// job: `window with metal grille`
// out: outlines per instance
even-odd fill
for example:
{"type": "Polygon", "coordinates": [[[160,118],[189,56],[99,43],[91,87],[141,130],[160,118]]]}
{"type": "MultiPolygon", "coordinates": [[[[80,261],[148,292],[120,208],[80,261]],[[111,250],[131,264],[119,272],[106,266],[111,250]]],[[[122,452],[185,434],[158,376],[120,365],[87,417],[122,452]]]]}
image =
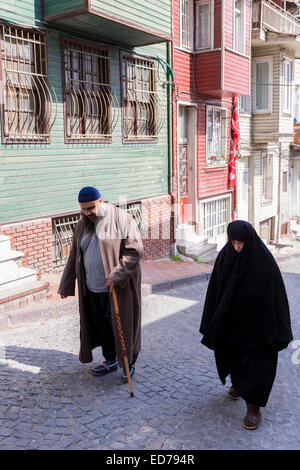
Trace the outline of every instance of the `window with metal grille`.
{"type": "Polygon", "coordinates": [[[226,164],[227,154],[227,124],[226,109],[211,106],[207,106],[207,113],[206,136],[207,143],[206,156],[206,164],[209,166],[220,166],[226,164]]]}
{"type": "Polygon", "coordinates": [[[180,43],[181,47],[189,50],[193,50],[193,0],[181,0],[180,5],[181,5],[180,20],[180,43]]]}
{"type": "Polygon", "coordinates": [[[208,201],[201,204],[202,208],[202,212],[204,233],[208,238],[216,240],[220,236],[226,233],[227,226],[230,220],[230,196],[224,198],[220,198],[213,200],[208,201]]]}
{"type": "MultiPolygon", "coordinates": [[[[53,265],[58,268],[65,265],[69,255],[72,245],[75,227],[80,218],[80,213],[57,217],[52,219],[52,255],[53,265]]],[[[142,236],[143,236],[145,229],[145,225],[142,216],[142,207],[141,203],[115,204],[120,208],[127,211],[134,219],[142,236]]]]}
{"type": "Polygon", "coordinates": [[[112,136],[112,131],[117,119],[118,108],[119,108],[116,97],[110,85],[109,62],[108,49],[67,40],[63,41],[64,66],[65,121],[65,128],[66,142],[91,142],[95,143],[100,142],[111,142],[112,136]]]}
{"type": "Polygon", "coordinates": [[[2,24],[1,53],[3,77],[2,133],[4,143],[14,143],[49,142],[50,134],[50,119],[53,111],[55,95],[47,77],[46,42],[46,36],[37,30],[21,28],[7,24],[2,24]]]}
{"type": "Polygon", "coordinates": [[[80,214],[75,214],[73,215],[57,217],[52,220],[52,252],[53,262],[55,267],[63,266],[66,262],[69,255],[72,244],[75,227],[80,217],[80,214]]]}
{"type": "Polygon", "coordinates": [[[120,209],[126,210],[133,218],[137,224],[137,225],[142,236],[144,232],[145,228],[142,215],[142,207],[141,203],[131,203],[121,204],[121,203],[117,205],[120,209]]]}
{"type": "Polygon", "coordinates": [[[151,141],[156,141],[158,132],[158,100],[156,88],[156,66],[154,61],[147,60],[127,55],[122,55],[122,99],[123,121],[123,138],[124,142],[151,141]]]}

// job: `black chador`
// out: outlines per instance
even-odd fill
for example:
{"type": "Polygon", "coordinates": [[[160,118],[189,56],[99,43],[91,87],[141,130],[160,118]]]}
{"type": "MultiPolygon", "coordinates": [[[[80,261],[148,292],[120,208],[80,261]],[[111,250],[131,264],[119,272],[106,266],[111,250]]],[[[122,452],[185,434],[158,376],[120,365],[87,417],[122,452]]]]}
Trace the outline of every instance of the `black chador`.
{"type": "Polygon", "coordinates": [[[201,342],[210,349],[214,350],[217,368],[221,382],[225,384],[226,377],[230,374],[233,387],[236,393],[248,402],[257,406],[266,406],[276,374],[278,351],[286,348],[292,339],[292,335],[288,301],[284,284],[279,268],[271,253],[257,234],[252,225],[244,221],[234,221],[228,225],[228,242],[219,253],[214,266],[207,292],[200,329],[203,337],[201,342]],[[232,242],[237,240],[244,243],[241,252],[236,251],[232,242]]]}

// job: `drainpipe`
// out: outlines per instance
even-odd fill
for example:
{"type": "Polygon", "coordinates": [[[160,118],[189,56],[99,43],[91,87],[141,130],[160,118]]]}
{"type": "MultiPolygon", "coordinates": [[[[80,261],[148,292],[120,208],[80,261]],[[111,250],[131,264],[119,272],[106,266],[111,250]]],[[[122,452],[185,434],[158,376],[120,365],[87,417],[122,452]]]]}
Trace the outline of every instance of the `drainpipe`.
{"type": "Polygon", "coordinates": [[[276,239],[276,243],[280,242],[279,241],[280,227],[280,221],[281,201],[281,178],[282,158],[282,143],[280,143],[279,150],[279,166],[278,185],[278,197],[277,216],[277,224],[276,239]]]}
{"type": "Polygon", "coordinates": [[[170,227],[171,231],[170,236],[172,245],[171,251],[173,255],[177,254],[175,239],[176,223],[176,218],[174,210],[176,202],[173,192],[173,108],[172,110],[173,102],[172,96],[173,88],[173,81],[174,77],[172,75],[172,42],[168,40],[167,45],[167,63],[169,64],[167,78],[167,115],[168,137],[168,193],[171,197],[171,214],[170,227]]]}
{"type": "MultiPolygon", "coordinates": [[[[168,125],[168,189],[169,195],[172,191],[173,187],[173,180],[172,182],[173,174],[173,136],[172,105],[172,78],[171,73],[168,67],[168,73],[167,78],[168,82],[167,87],[167,97],[168,121],[167,119],[168,125]]],[[[168,40],[167,45],[167,62],[172,68],[172,42],[168,40]]]]}

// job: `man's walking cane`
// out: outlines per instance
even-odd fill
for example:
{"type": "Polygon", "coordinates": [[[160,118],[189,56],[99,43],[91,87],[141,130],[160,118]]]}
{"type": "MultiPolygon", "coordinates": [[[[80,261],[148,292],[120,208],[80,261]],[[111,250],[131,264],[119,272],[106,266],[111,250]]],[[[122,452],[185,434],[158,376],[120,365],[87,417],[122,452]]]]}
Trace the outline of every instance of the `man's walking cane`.
{"type": "Polygon", "coordinates": [[[132,385],[129,368],[128,357],[127,359],[126,348],[120,318],[119,311],[116,294],[114,287],[112,287],[112,294],[114,306],[116,317],[117,324],[119,335],[122,351],[125,367],[128,379],[129,388],[130,390],[130,396],[132,397],[134,396],[133,391],[132,385]]]}

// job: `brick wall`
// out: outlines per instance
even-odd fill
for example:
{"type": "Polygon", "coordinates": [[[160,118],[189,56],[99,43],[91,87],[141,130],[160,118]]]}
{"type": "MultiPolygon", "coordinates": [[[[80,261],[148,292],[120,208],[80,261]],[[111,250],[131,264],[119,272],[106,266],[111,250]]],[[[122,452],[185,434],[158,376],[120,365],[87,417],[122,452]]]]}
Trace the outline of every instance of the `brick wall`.
{"type": "MultiPolygon", "coordinates": [[[[11,244],[11,248],[24,253],[22,264],[27,267],[38,270],[42,272],[49,272],[54,271],[52,256],[52,220],[49,218],[35,220],[17,223],[6,224],[0,226],[0,233],[10,237],[11,244]]],[[[166,195],[142,200],[142,213],[146,230],[143,236],[144,250],[144,260],[151,260],[163,258],[167,258],[171,256],[171,247],[174,242],[173,225],[173,219],[171,201],[171,196],[166,195]]]]}
{"type": "Polygon", "coordinates": [[[142,200],[142,215],[145,226],[145,233],[143,234],[144,254],[144,260],[152,260],[162,258],[167,258],[171,256],[171,247],[174,242],[172,204],[170,195],[169,195],[142,200]]]}
{"type": "Polygon", "coordinates": [[[51,271],[52,267],[52,223],[50,218],[2,225],[1,227],[3,234],[10,237],[11,244],[11,248],[24,253],[23,260],[23,266],[42,271],[51,271]]]}

